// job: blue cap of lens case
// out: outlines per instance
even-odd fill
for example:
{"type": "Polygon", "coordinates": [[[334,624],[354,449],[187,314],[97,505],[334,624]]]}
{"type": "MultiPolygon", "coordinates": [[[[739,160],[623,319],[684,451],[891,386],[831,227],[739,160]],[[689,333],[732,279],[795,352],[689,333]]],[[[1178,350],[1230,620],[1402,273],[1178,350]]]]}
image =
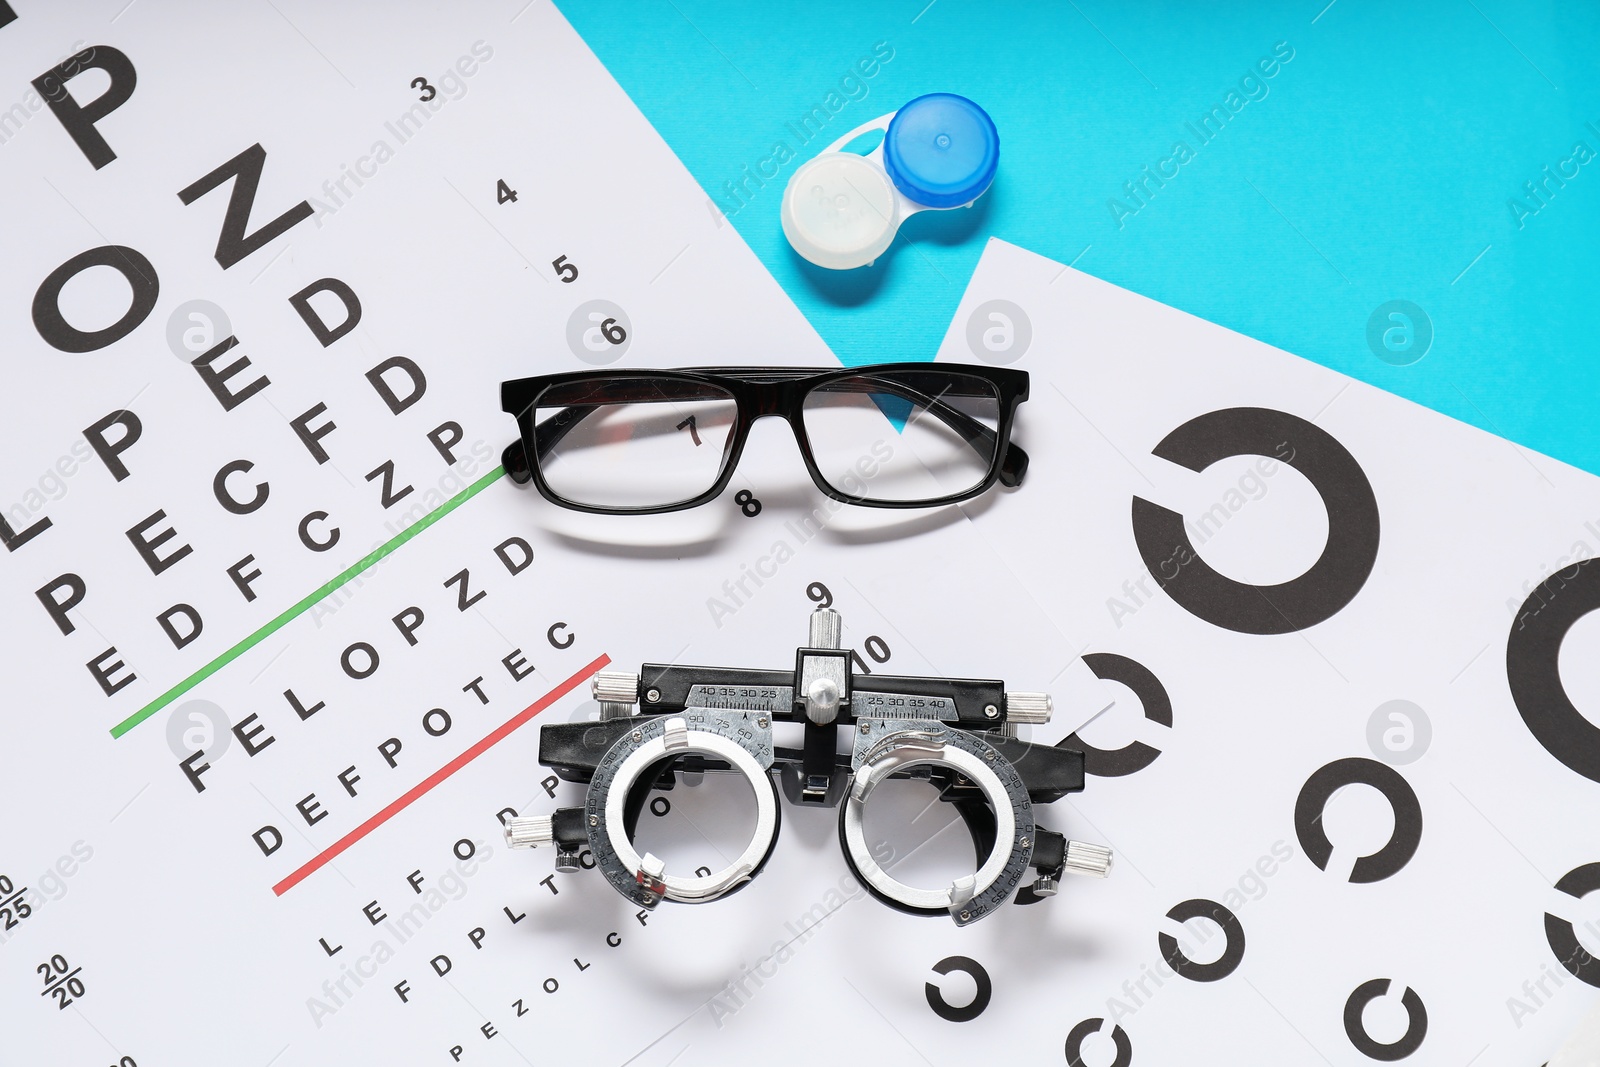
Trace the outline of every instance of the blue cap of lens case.
{"type": "Polygon", "coordinates": [[[969,206],[991,186],[997,169],[999,138],[989,115],[973,101],[955,94],[937,93],[916,98],[897,111],[856,128],[797,169],[786,187],[780,216],[785,235],[798,254],[814,264],[831,269],[850,269],[870,264],[887,249],[903,220],[916,212],[969,206]],[[839,150],[854,139],[877,128],[886,131],[881,145],[865,156],[839,150]]]}
{"type": "Polygon", "coordinates": [[[897,189],[917,204],[933,208],[947,208],[968,205],[989,188],[997,171],[999,142],[996,128],[987,113],[973,101],[955,94],[939,93],[922,96],[908,103],[892,116],[882,146],[883,165],[897,189]]]}

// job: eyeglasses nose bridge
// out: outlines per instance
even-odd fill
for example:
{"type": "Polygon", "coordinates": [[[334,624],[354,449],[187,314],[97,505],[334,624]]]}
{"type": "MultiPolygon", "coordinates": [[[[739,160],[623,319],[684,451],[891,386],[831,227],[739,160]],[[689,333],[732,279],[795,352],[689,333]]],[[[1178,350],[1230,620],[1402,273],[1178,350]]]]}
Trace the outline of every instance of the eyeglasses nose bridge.
{"type": "Polygon", "coordinates": [[[775,381],[750,383],[746,397],[748,421],[752,423],[757,419],[770,416],[779,416],[787,419],[794,408],[793,398],[797,388],[796,383],[775,381]]]}

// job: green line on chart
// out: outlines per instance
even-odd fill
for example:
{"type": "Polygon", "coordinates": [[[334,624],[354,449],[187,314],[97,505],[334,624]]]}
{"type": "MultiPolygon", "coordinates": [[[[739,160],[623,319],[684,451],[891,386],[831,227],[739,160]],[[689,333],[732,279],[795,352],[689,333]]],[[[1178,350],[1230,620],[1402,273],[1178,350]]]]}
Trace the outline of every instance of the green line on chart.
{"type": "Polygon", "coordinates": [[[348,582],[362,573],[504,475],[504,466],[497,466],[485,475],[324,584],[143,708],[116,725],[110,731],[113,738],[119,738],[274,633],[348,582]]]}

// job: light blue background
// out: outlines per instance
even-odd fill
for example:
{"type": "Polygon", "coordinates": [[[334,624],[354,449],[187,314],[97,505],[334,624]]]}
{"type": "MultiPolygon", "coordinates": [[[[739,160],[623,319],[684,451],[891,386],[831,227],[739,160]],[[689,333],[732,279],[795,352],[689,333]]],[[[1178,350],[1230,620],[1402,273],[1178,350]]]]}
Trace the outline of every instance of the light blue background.
{"type": "MultiPolygon", "coordinates": [[[[1419,4],[1356,0],[1297,4],[1125,5],[1102,0],[1007,4],[960,0],[785,5],[709,0],[590,5],[563,0],[559,7],[723,210],[738,206],[724,190],[785,140],[799,153],[730,220],[845,363],[932,358],[988,237],[993,235],[1298,354],[1574,464],[1600,473],[1600,428],[1595,417],[1600,221],[1600,6],[1475,0],[1419,4]],[[916,217],[877,266],[840,275],[811,268],[789,250],[778,224],[782,187],[798,163],[855,126],[932,90],[967,94],[991,112],[1001,134],[1000,177],[974,209],[916,217]],[[1419,363],[1398,368],[1377,358],[1365,342],[1370,314],[1391,298],[1415,301],[1433,320],[1433,347],[1419,363]],[[1188,129],[1282,40],[1296,53],[1213,141],[1203,147],[1188,129]],[[819,103],[882,40],[895,54],[808,146],[786,126],[819,103]],[[1183,139],[1196,156],[1119,229],[1106,203],[1183,139]],[[1544,175],[1581,141],[1597,155],[1519,227],[1507,202],[1544,175]]],[[[783,337],[751,338],[749,351],[705,353],[707,361],[785,362],[783,337]]]]}

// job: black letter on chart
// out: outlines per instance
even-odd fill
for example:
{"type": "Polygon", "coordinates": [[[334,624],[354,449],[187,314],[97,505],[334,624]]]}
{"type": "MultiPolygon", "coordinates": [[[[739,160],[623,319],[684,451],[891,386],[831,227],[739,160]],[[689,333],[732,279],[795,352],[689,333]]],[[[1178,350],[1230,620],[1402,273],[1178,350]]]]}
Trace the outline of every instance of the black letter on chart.
{"type": "Polygon", "coordinates": [[[42,339],[61,352],[85,353],[99,350],[123,338],[141,324],[154,308],[159,294],[159,285],[156,271],[147,258],[137,251],[126,246],[106,245],[87,250],[69,259],[46,277],[35,294],[32,306],[33,322],[42,339]],[[118,320],[100,330],[82,331],[67,323],[59,308],[59,298],[65,285],[80,273],[94,266],[109,266],[121,273],[131,289],[130,305],[118,320]]]}
{"type": "Polygon", "coordinates": [[[236,178],[226,211],[215,253],[216,260],[224,269],[228,269],[312,215],[314,211],[305,199],[250,234],[246,232],[266,156],[264,148],[258,142],[179,192],[178,196],[184,205],[189,205],[231,178],[236,178]]]}
{"type": "Polygon", "coordinates": [[[354,329],[360,320],[362,311],[359,299],[349,285],[339,279],[328,277],[315,282],[289,297],[289,301],[316,338],[324,349],[354,329]],[[310,297],[321,292],[331,293],[344,305],[345,319],[339,324],[330,328],[310,304],[310,297]]]}
{"type": "MultiPolygon", "coordinates": [[[[63,126],[97,171],[116,158],[116,154],[95,127],[95,123],[119,107],[131,97],[137,81],[135,70],[127,56],[119,50],[103,45],[82,50],[34,79],[32,85],[45,100],[63,126]],[[92,67],[104,70],[110,79],[109,85],[99,97],[81,106],[67,90],[65,83],[92,67]]],[[[0,26],[10,21],[10,7],[0,6],[0,26]]]]}

